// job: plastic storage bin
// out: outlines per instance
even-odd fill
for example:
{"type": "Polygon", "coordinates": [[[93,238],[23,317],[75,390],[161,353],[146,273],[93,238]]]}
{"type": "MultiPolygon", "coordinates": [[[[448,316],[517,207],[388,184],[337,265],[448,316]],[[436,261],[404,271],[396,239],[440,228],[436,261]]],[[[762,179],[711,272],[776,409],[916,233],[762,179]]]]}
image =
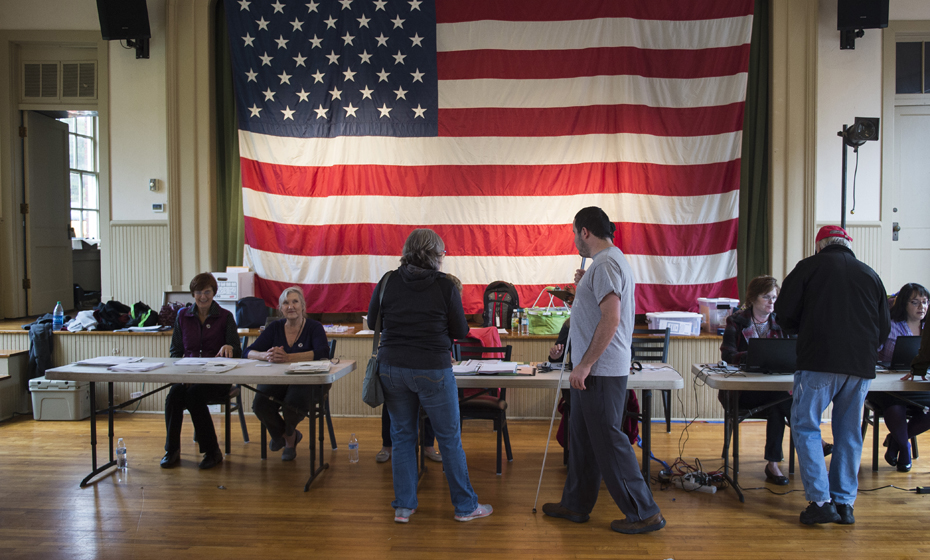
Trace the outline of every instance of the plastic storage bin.
{"type": "Polygon", "coordinates": [[[698,298],[699,311],[703,318],[702,324],[702,328],[705,332],[716,333],[718,329],[726,327],[726,318],[739,306],[740,302],[738,299],[726,298],[698,298]]]}
{"type": "Polygon", "coordinates": [[[89,383],[83,382],[60,380],[48,380],[44,377],[30,379],[29,386],[32,398],[34,420],[81,420],[90,416],[90,404],[89,383]]]}
{"type": "Polygon", "coordinates": [[[646,314],[648,329],[662,329],[669,328],[672,336],[699,336],[702,315],[698,313],[686,312],[655,312],[646,314]]]}

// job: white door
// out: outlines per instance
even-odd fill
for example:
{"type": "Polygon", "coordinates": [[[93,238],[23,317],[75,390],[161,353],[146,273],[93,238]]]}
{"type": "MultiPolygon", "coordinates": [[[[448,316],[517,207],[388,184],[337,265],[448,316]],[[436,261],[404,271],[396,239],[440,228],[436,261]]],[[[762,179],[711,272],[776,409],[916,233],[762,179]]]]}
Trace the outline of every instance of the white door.
{"type": "Polygon", "coordinates": [[[57,301],[61,302],[65,310],[73,309],[72,254],[70,232],[70,207],[68,125],[53,119],[33,112],[25,111],[26,136],[24,147],[25,169],[25,198],[29,208],[25,218],[26,271],[30,286],[27,290],[27,315],[39,315],[52,312],[57,301]]]}
{"type": "Polygon", "coordinates": [[[895,108],[894,139],[895,160],[891,193],[891,215],[892,227],[897,223],[897,240],[892,230],[891,277],[884,279],[888,291],[892,293],[908,282],[915,282],[930,286],[930,158],[927,153],[930,142],[930,106],[904,106],[895,108]]]}

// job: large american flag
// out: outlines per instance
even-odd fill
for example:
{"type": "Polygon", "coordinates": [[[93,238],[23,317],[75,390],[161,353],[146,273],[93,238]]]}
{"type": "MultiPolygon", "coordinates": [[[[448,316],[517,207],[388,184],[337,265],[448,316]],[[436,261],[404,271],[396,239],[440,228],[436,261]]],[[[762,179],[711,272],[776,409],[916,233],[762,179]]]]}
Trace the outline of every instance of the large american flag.
{"type": "Polygon", "coordinates": [[[446,241],[444,269],[464,282],[465,312],[480,312],[484,286],[497,279],[516,284],[522,305],[529,306],[544,286],[569,284],[580,263],[570,230],[574,214],[584,206],[599,205],[617,224],[617,243],[636,273],[637,312],[695,309],[697,297],[736,297],[736,252],[741,136],[752,22],[752,0],[589,0],[386,0],[292,1],[226,0],[237,104],[245,221],[245,261],[257,272],[257,294],[273,305],[284,286],[300,284],[312,312],[355,312],[367,309],[374,285],[386,271],[397,267],[404,239],[416,227],[431,227],[446,241]]]}

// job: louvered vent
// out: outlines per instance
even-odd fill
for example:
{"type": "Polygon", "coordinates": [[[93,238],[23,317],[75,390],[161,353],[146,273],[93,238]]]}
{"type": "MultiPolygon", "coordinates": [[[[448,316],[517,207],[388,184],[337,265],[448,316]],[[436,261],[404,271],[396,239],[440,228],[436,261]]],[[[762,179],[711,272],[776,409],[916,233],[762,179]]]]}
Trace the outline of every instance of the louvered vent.
{"type": "Polygon", "coordinates": [[[62,98],[80,98],[91,99],[96,98],[96,62],[66,62],[62,64],[62,98]]]}
{"type": "Polygon", "coordinates": [[[25,63],[23,66],[23,97],[35,99],[58,99],[58,62],[54,63],[25,63]]]}

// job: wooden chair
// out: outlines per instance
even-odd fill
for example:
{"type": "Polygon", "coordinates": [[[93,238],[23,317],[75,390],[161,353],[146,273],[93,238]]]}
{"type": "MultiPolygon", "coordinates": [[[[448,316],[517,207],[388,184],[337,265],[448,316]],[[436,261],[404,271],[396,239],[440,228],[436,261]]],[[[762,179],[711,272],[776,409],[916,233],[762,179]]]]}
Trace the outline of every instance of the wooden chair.
{"type": "MultiPolygon", "coordinates": [[[[508,461],[513,461],[513,456],[509,436],[506,417],[507,404],[505,388],[488,390],[481,394],[464,398],[460,389],[460,426],[465,419],[489,419],[493,421],[494,429],[497,433],[496,471],[497,475],[502,475],[502,442],[505,447],[508,461]]],[[[491,353],[497,354],[502,353],[504,362],[511,360],[512,345],[501,347],[488,347],[464,345],[457,340],[453,347],[453,356],[456,361],[472,359],[493,359],[483,355],[491,353]]]]}
{"type": "MultiPolygon", "coordinates": [[[[667,363],[670,337],[670,329],[634,329],[631,347],[632,351],[632,360],[640,362],[656,362],[667,363]]],[[[671,390],[662,390],[662,400],[664,407],[667,431],[671,433],[671,390]]]]}
{"type": "MultiPolygon", "coordinates": [[[[878,426],[883,410],[873,402],[867,396],[865,400],[861,430],[864,439],[869,425],[873,426],[873,436],[872,471],[878,471],[879,465],[879,439],[878,426]]],[[[918,458],[917,436],[911,438],[911,449],[912,459],[918,458]]]]}

